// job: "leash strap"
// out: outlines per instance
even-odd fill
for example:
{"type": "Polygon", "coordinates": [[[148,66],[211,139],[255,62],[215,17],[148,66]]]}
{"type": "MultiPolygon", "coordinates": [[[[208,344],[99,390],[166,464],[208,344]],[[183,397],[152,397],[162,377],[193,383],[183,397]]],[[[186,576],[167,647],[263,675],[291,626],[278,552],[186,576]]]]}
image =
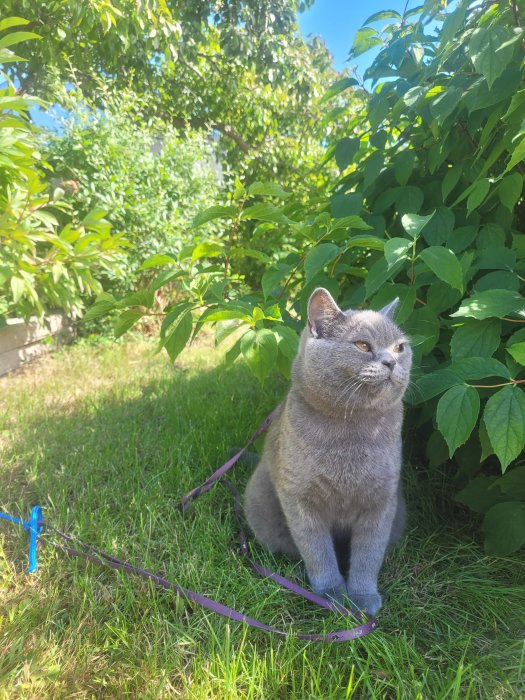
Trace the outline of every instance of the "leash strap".
{"type": "MultiPolygon", "coordinates": [[[[210,476],[207,480],[187,493],[178,504],[178,508],[184,513],[192,501],[207,491],[218,481],[230,490],[234,497],[234,513],[238,528],[241,552],[255,572],[264,577],[274,581],[283,587],[313,603],[328,610],[335,611],[345,616],[352,615],[361,621],[366,618],[367,622],[353,628],[325,635],[321,634],[305,635],[297,634],[298,638],[319,641],[346,641],[360,637],[370,633],[376,629],[379,623],[374,619],[369,619],[358,610],[349,610],[334,601],[330,601],[307,590],[290,580],[254,561],[250,558],[247,538],[242,523],[242,507],[240,494],[235,486],[228,480],[224,478],[224,474],[231,469],[249,447],[269,426],[278,413],[281,406],[277,406],[260,425],[244,447],[210,476]]],[[[258,622],[257,627],[283,635],[287,633],[268,626],[258,622]]],[[[247,624],[252,625],[246,617],[247,624]]]]}
{"type": "MultiPolygon", "coordinates": [[[[36,555],[36,544],[43,527],[48,531],[52,532],[66,543],[57,547],[70,556],[80,557],[98,564],[102,564],[129,574],[151,580],[153,584],[163,589],[170,590],[210,611],[238,622],[285,637],[290,633],[259,621],[198,593],[174,584],[167,579],[142,568],[121,560],[98,548],[62,532],[44,521],[41,506],[36,506],[32,509],[31,518],[29,522],[0,512],[1,518],[23,526],[30,534],[29,571],[34,572],[37,566],[36,555]]],[[[222,477],[240,458],[245,451],[268,427],[280,408],[278,406],[261,424],[245,446],[233,457],[224,464],[203,483],[185,495],[179,504],[180,511],[184,512],[192,500],[209,490],[215,482],[219,481],[233,493],[235,517],[238,525],[241,552],[253,569],[260,575],[274,581],[287,589],[313,603],[346,616],[353,614],[364,620],[362,613],[350,611],[336,603],[325,599],[255,562],[250,558],[246,535],[242,526],[242,508],[240,494],[234,485],[222,477]]],[[[378,626],[376,620],[372,619],[356,627],[327,633],[295,634],[298,639],[309,641],[334,642],[344,642],[361,637],[374,631],[378,626]]]]}
{"type": "Polygon", "coordinates": [[[246,445],[242,449],[219,468],[204,482],[187,493],[181,500],[178,505],[181,512],[185,512],[189,506],[191,501],[206,492],[239,460],[246,450],[261,434],[265,432],[277,414],[280,408],[280,404],[265,418],[251,437],[246,445]]]}
{"type": "MultiPolygon", "coordinates": [[[[282,636],[288,636],[287,632],[261,622],[214,600],[188,589],[178,586],[165,578],[151,572],[118,559],[110,554],[96,547],[64,533],[46,523],[46,529],[52,531],[68,544],[59,546],[62,551],[71,556],[80,557],[98,564],[102,564],[123,572],[151,580],[155,585],[166,590],[170,590],[183,597],[211,611],[238,622],[282,636]],[[76,544],[80,549],[70,546],[70,544],[76,544]]],[[[299,639],[308,641],[339,642],[347,641],[366,635],[378,626],[373,620],[366,624],[352,629],[337,631],[324,634],[306,634],[300,633],[296,635],[299,639]]]]}

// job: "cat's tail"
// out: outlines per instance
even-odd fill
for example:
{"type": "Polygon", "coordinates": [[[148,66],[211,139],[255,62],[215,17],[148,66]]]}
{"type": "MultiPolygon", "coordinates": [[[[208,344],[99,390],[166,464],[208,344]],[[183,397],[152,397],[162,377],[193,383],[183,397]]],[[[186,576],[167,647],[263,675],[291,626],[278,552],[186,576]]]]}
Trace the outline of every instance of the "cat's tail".
{"type": "MultiPolygon", "coordinates": [[[[255,468],[260,460],[260,454],[252,451],[245,451],[238,461],[238,463],[250,467],[255,468]]],[[[229,454],[230,459],[236,455],[242,448],[240,447],[234,447],[230,449],[229,454]]]]}

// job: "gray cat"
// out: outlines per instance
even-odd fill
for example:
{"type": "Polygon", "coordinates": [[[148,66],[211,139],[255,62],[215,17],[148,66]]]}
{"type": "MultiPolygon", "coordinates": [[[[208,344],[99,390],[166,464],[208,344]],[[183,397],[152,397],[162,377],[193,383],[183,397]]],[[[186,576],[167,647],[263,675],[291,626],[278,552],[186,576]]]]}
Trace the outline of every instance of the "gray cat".
{"type": "Polygon", "coordinates": [[[291,388],[269,431],[261,459],[247,486],[245,497],[245,510],[249,524],[258,540],[272,551],[303,560],[314,592],[341,602],[346,595],[354,605],[370,614],[377,612],[382,602],[377,587],[377,578],[388,545],[396,542],[402,535],[405,517],[404,499],[400,489],[402,401],[409,379],[412,355],[408,340],[392,319],[398,299],[380,311],[341,311],[327,290],[318,287],[311,295],[308,306],[308,324],[302,334],[298,354],[293,364],[291,388]]]}

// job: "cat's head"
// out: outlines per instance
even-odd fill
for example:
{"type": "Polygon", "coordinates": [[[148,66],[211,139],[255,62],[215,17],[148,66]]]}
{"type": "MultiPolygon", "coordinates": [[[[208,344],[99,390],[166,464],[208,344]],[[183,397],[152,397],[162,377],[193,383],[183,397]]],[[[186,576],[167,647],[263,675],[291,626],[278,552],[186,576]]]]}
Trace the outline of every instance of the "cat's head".
{"type": "Polygon", "coordinates": [[[303,335],[299,358],[299,381],[306,384],[305,388],[311,397],[318,396],[320,400],[332,402],[335,409],[378,407],[392,405],[400,401],[408,385],[412,354],[408,339],[392,319],[399,301],[395,300],[378,312],[370,310],[358,311],[348,310],[343,313],[326,289],[318,288],[312,293],[308,305],[308,323],[303,335]]]}

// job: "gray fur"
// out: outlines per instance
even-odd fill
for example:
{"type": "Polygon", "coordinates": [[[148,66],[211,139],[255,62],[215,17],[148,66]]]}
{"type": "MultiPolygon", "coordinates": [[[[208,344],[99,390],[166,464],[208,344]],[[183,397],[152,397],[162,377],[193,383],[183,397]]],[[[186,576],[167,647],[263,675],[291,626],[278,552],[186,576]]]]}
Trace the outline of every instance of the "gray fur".
{"type": "Polygon", "coordinates": [[[291,388],[268,432],[262,457],[246,488],[245,509],[249,524],[258,540],[272,551],[303,560],[314,592],[341,600],[343,593],[358,607],[373,615],[381,605],[377,577],[388,545],[396,542],[403,535],[405,507],[399,483],[401,459],[402,398],[409,380],[411,352],[407,339],[391,318],[397,304],[391,303],[381,311],[341,311],[325,289],[316,289],[309,300],[308,320],[293,367],[291,388]],[[334,542],[346,542],[350,557],[350,569],[341,573],[334,542]],[[369,343],[371,351],[360,349],[355,342],[369,343]],[[403,342],[403,351],[393,349],[403,342]]]}

